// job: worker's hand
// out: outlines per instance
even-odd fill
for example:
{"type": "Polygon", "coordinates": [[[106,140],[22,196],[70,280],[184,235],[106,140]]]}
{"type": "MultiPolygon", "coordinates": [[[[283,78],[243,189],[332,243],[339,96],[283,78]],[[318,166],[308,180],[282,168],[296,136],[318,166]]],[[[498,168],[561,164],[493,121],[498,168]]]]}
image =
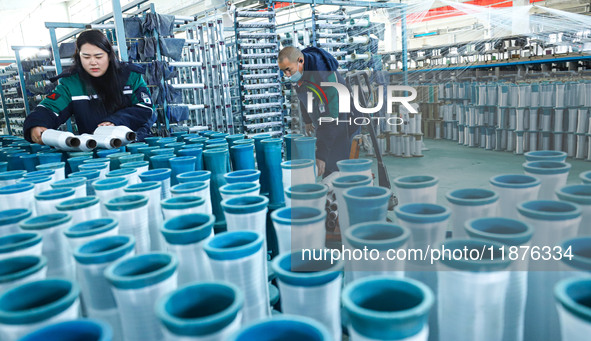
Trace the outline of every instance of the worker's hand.
{"type": "Polygon", "coordinates": [[[312,136],[315,130],[315,129],[312,123],[307,123],[305,126],[305,134],[308,136],[312,136]]]}
{"type": "Polygon", "coordinates": [[[114,126],[116,125],[111,122],[103,122],[97,125],[100,126],[114,126]]]}
{"type": "Polygon", "coordinates": [[[43,145],[43,142],[41,136],[44,131],[48,129],[45,127],[38,126],[36,127],[31,128],[30,135],[31,133],[31,140],[35,143],[43,145]]]}
{"type": "Polygon", "coordinates": [[[317,159],[316,158],[316,163],[318,170],[318,172],[317,176],[322,176],[324,174],[325,170],[325,162],[323,160],[317,159]]]}

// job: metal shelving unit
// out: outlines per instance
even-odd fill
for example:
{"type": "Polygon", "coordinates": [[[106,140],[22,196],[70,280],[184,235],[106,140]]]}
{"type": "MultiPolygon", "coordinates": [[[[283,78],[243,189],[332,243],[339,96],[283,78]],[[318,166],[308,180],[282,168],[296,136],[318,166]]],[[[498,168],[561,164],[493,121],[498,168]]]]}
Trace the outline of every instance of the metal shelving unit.
{"type": "Polygon", "coordinates": [[[11,128],[11,118],[14,113],[13,110],[24,109],[23,104],[23,99],[19,98],[17,86],[19,84],[17,68],[15,60],[0,60],[1,63],[9,63],[11,64],[1,69],[0,70],[0,97],[2,108],[4,121],[1,128],[5,128],[4,133],[12,136],[13,132],[11,128]]]}
{"type": "Polygon", "coordinates": [[[270,133],[274,135],[281,135],[285,132],[283,120],[287,106],[284,102],[281,87],[280,73],[277,63],[277,55],[279,51],[273,1],[267,1],[265,9],[238,9],[235,14],[235,31],[238,80],[240,95],[240,121],[243,133],[250,135],[261,133],[270,133]]]}

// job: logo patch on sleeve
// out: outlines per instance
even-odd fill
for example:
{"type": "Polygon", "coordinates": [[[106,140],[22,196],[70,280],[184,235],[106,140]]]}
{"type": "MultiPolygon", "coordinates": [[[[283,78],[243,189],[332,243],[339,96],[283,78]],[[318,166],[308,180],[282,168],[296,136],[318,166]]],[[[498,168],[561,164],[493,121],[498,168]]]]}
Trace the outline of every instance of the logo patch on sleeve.
{"type": "Polygon", "coordinates": [[[46,96],[46,98],[53,100],[57,100],[60,96],[60,95],[54,92],[55,93],[51,93],[51,94],[46,96]]]}
{"type": "Polygon", "coordinates": [[[150,98],[146,93],[142,92],[140,94],[142,100],[144,104],[151,105],[152,105],[151,99],[150,98]]]}

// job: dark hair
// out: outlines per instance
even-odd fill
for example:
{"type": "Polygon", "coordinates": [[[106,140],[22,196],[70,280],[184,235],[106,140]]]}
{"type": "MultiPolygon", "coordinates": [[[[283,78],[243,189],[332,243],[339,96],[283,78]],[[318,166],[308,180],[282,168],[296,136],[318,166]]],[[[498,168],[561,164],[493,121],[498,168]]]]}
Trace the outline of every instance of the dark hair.
{"type": "MultiPolygon", "coordinates": [[[[97,30],[88,30],[79,34],[76,43],[76,51],[74,55],[74,63],[72,67],[73,71],[79,74],[86,87],[86,91],[87,95],[97,94],[105,109],[108,114],[112,113],[123,107],[122,85],[118,76],[120,65],[119,61],[110,42],[102,32],[97,30]],[[85,44],[90,44],[95,46],[107,53],[109,61],[109,65],[104,75],[100,77],[96,77],[90,76],[82,66],[80,55],[80,49],[85,44]]],[[[92,98],[91,101],[100,102],[92,98]]]]}

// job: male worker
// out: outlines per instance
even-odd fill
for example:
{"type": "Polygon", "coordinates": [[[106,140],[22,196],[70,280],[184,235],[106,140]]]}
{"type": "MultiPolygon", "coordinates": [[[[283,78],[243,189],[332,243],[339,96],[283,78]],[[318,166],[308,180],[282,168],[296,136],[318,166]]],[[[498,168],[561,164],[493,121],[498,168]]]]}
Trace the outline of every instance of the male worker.
{"type": "Polygon", "coordinates": [[[337,72],[339,62],[331,55],[322,49],[314,47],[309,47],[302,50],[292,46],[284,47],[279,53],[278,58],[279,68],[289,80],[293,83],[300,102],[300,110],[305,123],[306,134],[311,134],[316,130],[317,141],[316,162],[318,169],[318,176],[326,177],[333,172],[338,170],[336,163],[337,161],[349,158],[351,143],[349,134],[358,129],[348,124],[348,113],[339,114],[338,95],[337,89],[331,86],[320,87],[321,82],[336,82],[346,85],[345,81],[337,72]],[[308,92],[313,93],[314,97],[312,108],[308,108],[308,92]],[[322,116],[325,120],[319,120],[322,116]]]}

